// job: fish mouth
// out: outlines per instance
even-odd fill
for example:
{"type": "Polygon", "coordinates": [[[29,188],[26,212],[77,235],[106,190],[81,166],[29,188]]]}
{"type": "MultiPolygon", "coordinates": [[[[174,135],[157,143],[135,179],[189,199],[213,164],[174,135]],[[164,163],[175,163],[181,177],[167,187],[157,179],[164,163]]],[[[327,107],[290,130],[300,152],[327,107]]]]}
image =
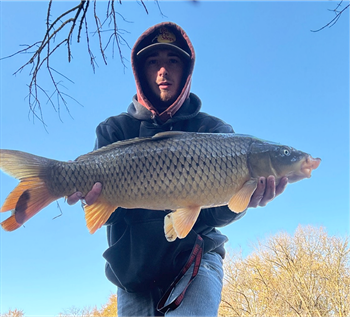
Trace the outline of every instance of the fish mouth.
{"type": "Polygon", "coordinates": [[[319,158],[314,158],[310,155],[308,155],[305,159],[303,163],[301,165],[301,171],[305,176],[305,177],[310,179],[312,170],[316,169],[320,165],[321,159],[319,158]]]}

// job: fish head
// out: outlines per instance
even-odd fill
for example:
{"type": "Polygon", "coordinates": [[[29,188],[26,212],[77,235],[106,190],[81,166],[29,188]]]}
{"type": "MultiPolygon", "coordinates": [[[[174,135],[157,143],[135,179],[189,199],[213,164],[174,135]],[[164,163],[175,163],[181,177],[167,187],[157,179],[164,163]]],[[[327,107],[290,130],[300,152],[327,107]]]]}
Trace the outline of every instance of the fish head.
{"type": "Polygon", "coordinates": [[[311,177],[311,172],[319,166],[321,159],[319,158],[313,158],[310,154],[297,150],[293,147],[282,145],[276,143],[264,141],[257,141],[252,143],[248,159],[249,168],[253,177],[257,177],[273,175],[275,176],[277,185],[282,177],[287,176],[289,183],[297,182],[302,179],[311,177]]]}

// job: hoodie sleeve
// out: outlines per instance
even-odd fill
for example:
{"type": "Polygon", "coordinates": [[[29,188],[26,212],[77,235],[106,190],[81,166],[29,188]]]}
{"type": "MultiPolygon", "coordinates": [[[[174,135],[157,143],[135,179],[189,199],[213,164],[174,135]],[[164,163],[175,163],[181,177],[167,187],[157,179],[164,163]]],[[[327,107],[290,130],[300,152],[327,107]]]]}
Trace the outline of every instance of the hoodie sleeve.
{"type": "Polygon", "coordinates": [[[96,129],[96,133],[95,150],[105,146],[123,139],[123,135],[122,132],[117,125],[115,125],[113,121],[110,118],[105,121],[99,124],[96,129]]]}
{"type": "Polygon", "coordinates": [[[228,225],[233,222],[238,220],[243,217],[246,213],[246,210],[240,213],[236,213],[231,211],[228,207],[229,206],[223,206],[219,207],[215,207],[211,208],[203,209],[200,214],[199,222],[208,226],[213,227],[222,227],[228,225]]]}
{"type": "Polygon", "coordinates": [[[202,112],[200,112],[196,117],[194,126],[196,130],[196,132],[205,133],[234,133],[234,130],[231,125],[226,123],[222,120],[220,119],[202,112]]]}
{"type": "Polygon", "coordinates": [[[115,116],[110,117],[103,122],[98,125],[96,129],[96,133],[95,150],[102,147],[118,141],[134,138],[139,136],[140,121],[133,118],[126,113],[122,113],[121,115],[115,116]]]}

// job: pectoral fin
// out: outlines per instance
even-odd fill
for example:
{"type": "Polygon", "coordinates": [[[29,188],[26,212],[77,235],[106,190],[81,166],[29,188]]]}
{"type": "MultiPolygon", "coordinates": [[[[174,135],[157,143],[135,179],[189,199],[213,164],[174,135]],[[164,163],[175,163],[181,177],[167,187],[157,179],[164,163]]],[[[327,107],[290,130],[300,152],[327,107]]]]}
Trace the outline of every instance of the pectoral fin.
{"type": "Polygon", "coordinates": [[[197,219],[200,212],[201,208],[200,206],[195,206],[191,207],[187,207],[178,209],[174,212],[167,214],[164,219],[164,227],[165,235],[168,241],[171,242],[178,238],[182,239],[186,237],[193,227],[197,219]]]}
{"type": "Polygon", "coordinates": [[[228,207],[233,211],[237,213],[243,212],[247,208],[250,201],[252,195],[257,187],[257,181],[255,180],[248,180],[244,185],[235,195],[233,195],[228,204],[228,207]]]}
{"type": "Polygon", "coordinates": [[[114,212],[117,207],[109,204],[100,197],[99,197],[97,201],[93,204],[84,206],[86,224],[91,234],[92,234],[103,225],[104,225],[109,218],[112,213],[114,212]]]}

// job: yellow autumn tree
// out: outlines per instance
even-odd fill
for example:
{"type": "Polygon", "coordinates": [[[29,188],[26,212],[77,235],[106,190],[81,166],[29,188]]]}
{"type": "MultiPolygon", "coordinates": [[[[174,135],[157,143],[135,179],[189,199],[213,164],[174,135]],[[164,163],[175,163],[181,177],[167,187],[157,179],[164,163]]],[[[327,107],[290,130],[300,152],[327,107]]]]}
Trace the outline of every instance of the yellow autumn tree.
{"type": "Polygon", "coordinates": [[[100,315],[97,316],[106,317],[113,316],[117,316],[117,295],[115,294],[111,294],[109,298],[108,303],[102,307],[99,311],[100,315]]]}
{"type": "MultiPolygon", "coordinates": [[[[262,242],[258,241],[254,252],[244,258],[239,254],[230,253],[225,260],[225,280],[219,312],[220,317],[247,316],[313,316],[336,316],[343,317],[350,316],[350,258],[349,237],[340,237],[328,235],[325,229],[308,226],[299,226],[293,236],[283,232],[275,235],[262,242]]],[[[117,316],[117,294],[111,294],[107,303],[99,309],[97,307],[80,309],[73,306],[59,315],[59,317],[107,317],[117,316]]],[[[7,312],[0,317],[24,317],[23,311],[17,310],[11,310],[7,312]]]]}
{"type": "Polygon", "coordinates": [[[98,309],[96,307],[90,308],[91,307],[80,308],[73,306],[65,310],[57,316],[58,317],[97,317],[101,316],[99,313],[98,309]]]}
{"type": "Polygon", "coordinates": [[[23,310],[14,309],[14,310],[9,309],[9,311],[0,315],[0,317],[24,317],[24,313],[23,310]]]}
{"type": "MultiPolygon", "coordinates": [[[[58,317],[112,317],[117,316],[117,295],[115,294],[111,294],[109,298],[108,302],[99,309],[96,306],[92,308],[88,307],[82,308],[78,308],[74,306],[64,310],[64,311],[57,316],[58,317]]],[[[23,317],[24,316],[17,316],[19,317],[23,317]]]]}
{"type": "Polygon", "coordinates": [[[229,256],[225,263],[225,280],[219,312],[220,316],[337,316],[350,316],[350,251],[347,237],[343,238],[328,235],[323,227],[317,228],[310,226],[299,226],[293,237],[286,233],[280,233],[271,237],[264,242],[258,242],[255,252],[244,259],[238,254],[229,256]]]}

